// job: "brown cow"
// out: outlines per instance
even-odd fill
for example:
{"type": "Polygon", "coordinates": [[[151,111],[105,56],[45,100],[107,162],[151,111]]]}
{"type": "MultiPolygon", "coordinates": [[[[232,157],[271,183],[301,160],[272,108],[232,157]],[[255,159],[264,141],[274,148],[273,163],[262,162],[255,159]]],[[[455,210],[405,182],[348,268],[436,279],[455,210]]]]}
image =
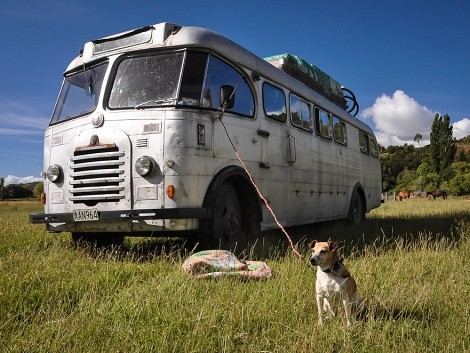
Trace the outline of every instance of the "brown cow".
{"type": "Polygon", "coordinates": [[[403,199],[407,199],[408,198],[409,200],[411,193],[411,191],[410,191],[404,190],[406,191],[401,191],[398,193],[398,197],[401,202],[403,199]]]}

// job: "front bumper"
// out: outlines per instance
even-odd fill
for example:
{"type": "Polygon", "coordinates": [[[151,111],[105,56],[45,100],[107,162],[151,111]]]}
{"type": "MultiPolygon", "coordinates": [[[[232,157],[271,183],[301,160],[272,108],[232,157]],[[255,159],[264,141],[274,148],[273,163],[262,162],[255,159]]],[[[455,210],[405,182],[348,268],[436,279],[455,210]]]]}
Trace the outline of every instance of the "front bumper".
{"type": "MultiPolygon", "coordinates": [[[[154,220],[169,219],[207,219],[211,217],[211,213],[209,208],[173,208],[169,209],[149,209],[110,211],[99,211],[99,220],[110,221],[154,220]]],[[[56,213],[52,214],[42,213],[29,214],[29,222],[35,224],[48,223],[74,223],[73,213],[56,213]]]]}

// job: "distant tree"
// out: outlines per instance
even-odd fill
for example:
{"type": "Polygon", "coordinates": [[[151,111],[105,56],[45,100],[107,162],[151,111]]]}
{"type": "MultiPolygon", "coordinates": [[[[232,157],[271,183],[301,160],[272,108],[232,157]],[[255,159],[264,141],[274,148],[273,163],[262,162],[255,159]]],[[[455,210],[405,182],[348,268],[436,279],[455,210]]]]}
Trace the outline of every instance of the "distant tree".
{"type": "Polygon", "coordinates": [[[432,169],[427,161],[423,161],[417,169],[416,171],[418,178],[417,184],[419,185],[419,190],[424,191],[435,191],[438,187],[438,177],[436,173],[432,169]]]}
{"type": "Polygon", "coordinates": [[[22,185],[16,184],[9,184],[9,185],[5,187],[5,195],[4,195],[6,199],[28,198],[32,197],[32,191],[22,185]]]}
{"type": "Polygon", "coordinates": [[[4,178],[2,178],[4,177],[0,178],[0,200],[3,200],[4,190],[4,178]]]}
{"type": "Polygon", "coordinates": [[[466,162],[454,162],[451,166],[453,178],[448,181],[443,184],[443,185],[447,190],[451,194],[459,196],[466,195],[470,194],[470,163],[466,162]]]}
{"type": "Polygon", "coordinates": [[[423,161],[428,159],[428,146],[420,148],[415,148],[414,146],[405,144],[404,146],[390,146],[386,148],[380,156],[382,168],[382,175],[383,181],[382,185],[385,192],[396,188],[399,183],[397,180],[398,176],[405,168],[409,170],[416,170],[423,161]]]}
{"type": "Polygon", "coordinates": [[[418,144],[419,146],[419,144],[422,139],[422,135],[418,133],[414,136],[414,142],[417,142],[418,144]]]}
{"type": "Polygon", "coordinates": [[[459,149],[456,155],[456,161],[459,162],[469,162],[470,160],[470,154],[467,154],[465,150],[463,149],[459,149]]]}
{"type": "Polygon", "coordinates": [[[32,191],[35,198],[40,198],[41,194],[42,193],[44,189],[43,182],[39,182],[37,183],[36,183],[32,191]]]}
{"type": "Polygon", "coordinates": [[[461,138],[458,142],[462,143],[463,144],[470,144],[470,135],[466,135],[468,136],[461,138]]]}
{"type": "Polygon", "coordinates": [[[430,144],[430,165],[433,170],[438,176],[438,180],[439,184],[443,181],[450,179],[449,168],[453,161],[456,151],[456,144],[453,138],[453,129],[450,123],[450,118],[447,114],[443,117],[436,113],[431,129],[430,144]]]}
{"type": "Polygon", "coordinates": [[[416,170],[408,170],[406,167],[405,169],[401,171],[398,175],[396,179],[396,184],[395,191],[398,192],[404,190],[415,190],[419,189],[419,181],[418,176],[416,170]]]}

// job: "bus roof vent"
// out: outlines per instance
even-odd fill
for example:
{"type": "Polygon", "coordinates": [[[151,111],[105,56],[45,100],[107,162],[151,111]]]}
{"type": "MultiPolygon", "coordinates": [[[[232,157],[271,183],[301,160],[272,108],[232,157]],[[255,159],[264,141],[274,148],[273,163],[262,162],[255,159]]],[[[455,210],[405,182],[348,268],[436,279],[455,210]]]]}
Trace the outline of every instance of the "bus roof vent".
{"type": "Polygon", "coordinates": [[[176,32],[181,26],[165,22],[136,29],[111,36],[95,40],[92,42],[93,46],[93,54],[96,55],[106,52],[122,49],[149,43],[156,44],[163,44],[169,35],[176,32]]]}
{"type": "Polygon", "coordinates": [[[314,65],[297,56],[286,53],[265,58],[266,61],[300,81],[335,103],[344,109],[346,108],[342,88],[338,81],[335,80],[330,76],[314,65]]]}

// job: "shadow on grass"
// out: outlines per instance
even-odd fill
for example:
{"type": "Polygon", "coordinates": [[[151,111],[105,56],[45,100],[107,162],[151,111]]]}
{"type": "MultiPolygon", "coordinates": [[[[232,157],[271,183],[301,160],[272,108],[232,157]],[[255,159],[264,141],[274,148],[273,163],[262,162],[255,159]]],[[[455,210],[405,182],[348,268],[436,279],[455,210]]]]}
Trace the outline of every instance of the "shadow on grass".
{"type": "Polygon", "coordinates": [[[120,244],[105,244],[97,242],[84,241],[74,242],[75,247],[85,252],[95,259],[107,259],[117,261],[150,262],[159,259],[181,258],[190,254],[196,246],[196,243],[189,238],[167,237],[163,238],[138,238],[130,237],[120,244]]]}
{"type": "MultiPolygon", "coordinates": [[[[385,251],[387,247],[393,247],[399,241],[406,246],[424,240],[439,240],[445,238],[451,243],[459,239],[459,228],[463,222],[470,222],[470,213],[461,212],[448,215],[442,215],[430,217],[412,217],[404,219],[391,217],[385,218],[369,218],[360,226],[353,225],[346,221],[333,221],[286,228],[287,233],[301,254],[308,254],[307,243],[311,240],[316,239],[321,241],[334,240],[341,244],[343,256],[349,257],[353,254],[360,255],[367,246],[375,244],[385,251]]],[[[188,237],[136,238],[128,237],[121,245],[103,245],[86,242],[77,242],[77,246],[89,252],[92,257],[110,256],[114,259],[128,260],[140,262],[151,261],[157,258],[176,257],[184,258],[194,252],[204,249],[197,241],[197,235],[191,233],[188,237]]],[[[287,236],[279,229],[264,232],[251,243],[248,248],[239,255],[243,258],[256,259],[272,259],[281,258],[292,252],[287,236]]]]}
{"type": "MultiPolygon", "coordinates": [[[[430,217],[411,217],[406,219],[393,217],[385,218],[369,218],[360,226],[354,225],[346,221],[335,221],[292,227],[286,229],[294,244],[304,253],[308,250],[307,243],[314,239],[321,241],[334,240],[341,243],[343,255],[347,257],[353,253],[362,253],[366,246],[376,244],[381,247],[393,246],[399,241],[406,245],[411,245],[424,239],[439,240],[445,238],[452,244],[460,238],[459,229],[464,222],[470,222],[470,212],[461,212],[450,215],[442,215],[430,217]]],[[[267,231],[262,238],[258,240],[257,246],[261,248],[276,248],[279,255],[284,256],[290,249],[289,242],[281,230],[267,231]]]]}
{"type": "Polygon", "coordinates": [[[368,301],[362,310],[362,311],[356,314],[356,320],[364,322],[381,321],[415,321],[420,322],[432,320],[434,319],[433,309],[427,308],[420,309],[420,308],[405,309],[397,306],[388,306],[382,303],[368,301]]]}

